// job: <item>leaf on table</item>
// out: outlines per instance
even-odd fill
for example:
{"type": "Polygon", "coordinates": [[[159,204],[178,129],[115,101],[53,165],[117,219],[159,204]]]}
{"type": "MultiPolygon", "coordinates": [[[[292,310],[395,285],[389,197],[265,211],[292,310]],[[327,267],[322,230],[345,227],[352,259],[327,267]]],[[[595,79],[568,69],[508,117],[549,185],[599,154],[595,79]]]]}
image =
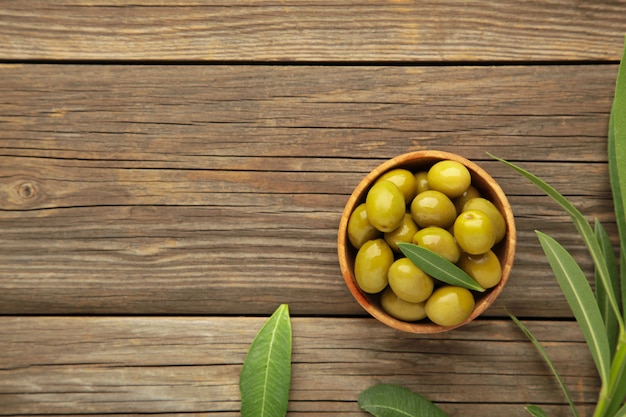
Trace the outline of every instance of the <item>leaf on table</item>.
{"type": "MultiPolygon", "coordinates": [[[[525,325],[514,315],[510,314],[511,318],[514,322],[533,344],[540,354],[556,378],[571,408],[573,416],[578,417],[578,413],[572,398],[562,378],[558,372],[551,359],[539,341],[525,325]]],[[[534,414],[531,410],[538,413],[543,413],[543,411],[537,406],[532,405],[525,408],[528,412],[537,417],[545,415],[546,414],[534,414]]]]}
{"type": "Polygon", "coordinates": [[[526,407],[525,406],[525,410],[534,417],[548,417],[548,415],[539,407],[535,405],[530,405],[526,407]]]}
{"type": "Polygon", "coordinates": [[[608,339],[602,317],[593,292],[582,270],[575,260],[556,240],[541,232],[537,231],[540,243],[549,262],[565,297],[580,327],[594,361],[603,384],[608,383],[611,358],[608,339]]]}
{"type": "Polygon", "coordinates": [[[430,250],[414,244],[406,243],[398,243],[398,246],[404,255],[427,274],[443,282],[454,285],[481,292],[486,290],[459,267],[440,255],[430,250]]]}
{"type": "Polygon", "coordinates": [[[249,349],[240,374],[241,410],[242,417],[284,417],[287,411],[290,386],[291,369],[292,333],[288,307],[285,303],[275,311],[258,332],[249,349]]]}
{"type": "Polygon", "coordinates": [[[449,417],[440,408],[425,398],[403,387],[390,384],[380,384],[371,387],[362,392],[359,396],[358,401],[359,406],[363,409],[376,417],[449,417]]]}

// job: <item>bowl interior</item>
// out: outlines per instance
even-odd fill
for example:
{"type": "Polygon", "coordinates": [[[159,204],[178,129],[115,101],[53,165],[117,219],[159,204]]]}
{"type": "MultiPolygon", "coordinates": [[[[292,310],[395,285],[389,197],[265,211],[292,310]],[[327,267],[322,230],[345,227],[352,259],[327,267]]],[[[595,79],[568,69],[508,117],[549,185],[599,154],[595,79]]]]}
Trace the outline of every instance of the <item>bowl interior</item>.
{"type": "Polygon", "coordinates": [[[359,304],[372,316],[387,325],[402,331],[414,333],[434,333],[446,331],[462,326],[482,314],[494,301],[507,283],[513,263],[515,251],[516,233],[513,215],[510,205],[502,189],[489,174],[476,164],[455,154],[439,151],[417,151],[398,156],[383,163],[366,175],[357,186],[347,202],[340,222],[338,238],[338,255],[343,277],[350,291],[359,304]],[[499,210],[503,214],[507,227],[506,237],[492,249],[499,259],[502,267],[502,278],[496,286],[476,296],[476,303],[473,311],[467,320],[455,326],[447,327],[437,325],[427,320],[416,322],[406,322],[396,319],[385,312],[381,307],[379,294],[368,294],[361,291],[356,282],[354,275],[354,264],[357,251],[350,243],[347,234],[347,225],[350,215],[357,206],[365,201],[368,190],[376,179],[384,173],[394,168],[404,168],[414,172],[427,169],[438,161],[447,159],[458,161],[466,166],[470,172],[473,186],[479,190],[482,196],[490,200],[499,210]]]}

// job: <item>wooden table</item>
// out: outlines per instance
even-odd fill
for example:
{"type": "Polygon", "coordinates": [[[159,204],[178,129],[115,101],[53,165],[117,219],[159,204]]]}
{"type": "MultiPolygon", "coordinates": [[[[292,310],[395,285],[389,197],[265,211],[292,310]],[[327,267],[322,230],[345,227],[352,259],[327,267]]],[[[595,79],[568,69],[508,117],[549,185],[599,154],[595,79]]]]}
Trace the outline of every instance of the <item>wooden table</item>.
{"type": "Polygon", "coordinates": [[[539,355],[508,317],[506,310],[518,315],[546,345],[583,415],[590,415],[598,390],[598,379],[585,344],[535,238],[535,228],[555,236],[579,258],[592,280],[591,262],[564,212],[518,175],[486,155],[487,151],[520,164],[554,184],[591,218],[599,217],[616,239],[606,162],[607,123],[626,26],[626,1],[528,0],[425,1],[385,0],[318,2],[303,1],[99,1],[2,1],[0,11],[0,415],[214,415],[239,416],[239,372],[251,340],[269,315],[282,303],[289,304],[293,326],[293,366],[289,416],[365,416],[356,403],[359,393],[378,382],[400,384],[429,398],[453,416],[526,416],[524,405],[538,403],[553,416],[570,416],[564,397],[539,355]],[[402,334],[370,319],[349,294],[338,268],[336,241],[339,218],[349,194],[364,175],[389,157],[422,148],[452,151],[475,161],[495,177],[509,196],[517,219],[518,251],[510,283],[486,315],[462,329],[433,336],[402,334]]]}

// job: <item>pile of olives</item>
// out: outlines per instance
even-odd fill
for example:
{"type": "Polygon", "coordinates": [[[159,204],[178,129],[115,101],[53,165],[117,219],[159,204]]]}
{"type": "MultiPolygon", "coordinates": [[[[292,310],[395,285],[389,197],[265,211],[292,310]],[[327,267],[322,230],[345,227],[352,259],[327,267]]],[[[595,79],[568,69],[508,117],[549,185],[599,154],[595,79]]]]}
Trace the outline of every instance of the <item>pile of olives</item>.
{"type": "Polygon", "coordinates": [[[403,168],[392,169],[378,178],[369,190],[364,203],[358,205],[349,217],[347,231],[350,243],[357,250],[354,271],[357,284],[362,291],[369,294],[380,294],[381,307],[391,316],[403,321],[412,322],[427,319],[440,326],[455,326],[465,321],[473,311],[475,303],[474,293],[465,288],[443,283],[428,275],[404,256],[398,247],[399,242],[412,243],[430,249],[457,265],[485,289],[494,287],[500,282],[502,274],[501,263],[491,248],[505,237],[506,225],[502,213],[472,185],[470,172],[462,163],[451,160],[441,160],[424,170],[413,172],[403,168]]]}

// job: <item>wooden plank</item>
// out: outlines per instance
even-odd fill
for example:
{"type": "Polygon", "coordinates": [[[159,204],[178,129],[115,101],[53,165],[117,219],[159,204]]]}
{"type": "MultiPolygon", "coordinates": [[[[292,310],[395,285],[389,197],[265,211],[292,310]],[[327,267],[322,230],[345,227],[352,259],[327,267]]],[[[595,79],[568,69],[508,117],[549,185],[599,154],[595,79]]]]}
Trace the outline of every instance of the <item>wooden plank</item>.
{"type": "MultiPolygon", "coordinates": [[[[0,414],[89,414],[176,413],[236,413],[239,406],[238,376],[248,347],[265,318],[226,318],[222,317],[174,318],[118,317],[114,318],[2,317],[0,323],[0,414]]],[[[448,410],[464,410],[464,416],[479,416],[489,411],[496,415],[517,410],[516,415],[522,415],[525,403],[546,404],[559,415],[566,415],[562,393],[534,348],[509,320],[481,320],[459,330],[427,337],[400,333],[368,319],[295,318],[293,322],[294,346],[290,410],[296,415],[314,412],[319,415],[340,413],[358,414],[356,399],[361,391],[376,383],[396,383],[421,393],[448,410]]],[[[578,403],[589,404],[596,399],[598,384],[592,361],[575,323],[538,321],[527,323],[544,344],[578,403]]]]}
{"type": "Polygon", "coordinates": [[[581,2],[573,0],[526,1],[504,0],[497,2],[482,0],[459,5],[457,1],[388,1],[368,0],[357,3],[346,0],[325,4],[302,0],[274,2],[264,0],[219,2],[142,0],[129,4],[121,0],[48,2],[40,0],[3,2],[0,14],[0,59],[29,60],[137,60],[338,62],[405,61],[489,61],[616,60],[620,59],[626,16],[626,5],[623,1],[581,2]]]}
{"type": "Polygon", "coordinates": [[[511,282],[488,315],[503,316],[505,307],[524,317],[571,317],[532,231],[538,228],[560,239],[591,273],[591,265],[566,215],[521,177],[499,163],[485,159],[486,150],[519,162],[558,187],[592,219],[598,216],[616,237],[606,169],[605,136],[616,66],[574,66],[425,68],[221,66],[112,66],[0,65],[0,122],[0,220],[4,234],[0,244],[0,314],[269,314],[278,302],[289,302],[298,314],[361,315],[363,311],[349,295],[340,275],[336,252],[336,232],[343,205],[362,176],[388,157],[415,149],[436,148],[456,152],[476,160],[497,178],[511,199],[518,223],[518,252],[511,282]]]}
{"type": "MultiPolygon", "coordinates": [[[[264,197],[284,196],[293,198],[298,195],[325,196],[338,204],[347,198],[366,173],[344,173],[333,171],[332,166],[347,166],[351,161],[344,158],[334,158],[325,162],[325,166],[331,166],[327,172],[307,172],[306,168],[284,171],[284,165],[271,160],[257,159],[257,165],[266,165],[264,170],[223,170],[184,168],[143,168],[140,160],[120,169],[116,164],[34,157],[0,157],[0,165],[4,167],[1,173],[7,178],[3,182],[5,192],[2,201],[2,208],[7,211],[40,210],[62,207],[117,206],[123,205],[134,206],[219,206],[238,205],[231,195],[237,195],[242,204],[250,205],[250,195],[259,196],[261,205],[264,197]]],[[[610,194],[606,164],[594,163],[588,164],[553,162],[549,164],[527,163],[523,165],[563,190],[564,194],[594,198],[608,198],[610,194]],[[572,181],[574,175],[587,179],[584,181],[572,181]]],[[[537,195],[540,191],[528,185],[527,181],[499,162],[489,161],[480,164],[501,182],[503,188],[510,195],[537,195]]],[[[380,162],[374,162],[370,166],[373,170],[380,162]]],[[[288,157],[282,160],[293,162],[288,157]]]]}
{"type": "MultiPolygon", "coordinates": [[[[332,209],[319,198],[311,199],[315,204],[305,206],[308,196],[302,195],[293,203],[277,197],[267,198],[267,205],[234,207],[85,207],[17,213],[2,213],[3,238],[0,244],[0,311],[4,314],[243,314],[271,312],[277,302],[289,302],[298,314],[349,315],[365,314],[348,293],[340,273],[336,252],[336,229],[342,208],[338,198],[332,209]]],[[[486,313],[492,316],[505,315],[504,307],[521,316],[547,317],[572,316],[532,231],[538,228],[549,233],[566,245],[579,260],[591,277],[591,264],[572,225],[563,223],[563,214],[537,220],[532,208],[537,198],[513,199],[518,216],[519,240],[515,266],[509,284],[494,306],[486,313]]]]}
{"type": "Polygon", "coordinates": [[[470,67],[198,66],[0,65],[0,112],[2,119],[2,155],[7,155],[114,161],[119,168],[142,167],[201,169],[267,170],[269,166],[258,161],[269,161],[273,166],[285,164],[285,170],[368,172],[375,158],[382,160],[410,150],[433,148],[454,151],[472,159],[485,160],[487,151],[512,160],[606,161],[605,150],[607,125],[617,71],[616,65],[568,66],[470,67]],[[350,158],[350,164],[327,164],[326,159],[337,157],[350,158]]]}

